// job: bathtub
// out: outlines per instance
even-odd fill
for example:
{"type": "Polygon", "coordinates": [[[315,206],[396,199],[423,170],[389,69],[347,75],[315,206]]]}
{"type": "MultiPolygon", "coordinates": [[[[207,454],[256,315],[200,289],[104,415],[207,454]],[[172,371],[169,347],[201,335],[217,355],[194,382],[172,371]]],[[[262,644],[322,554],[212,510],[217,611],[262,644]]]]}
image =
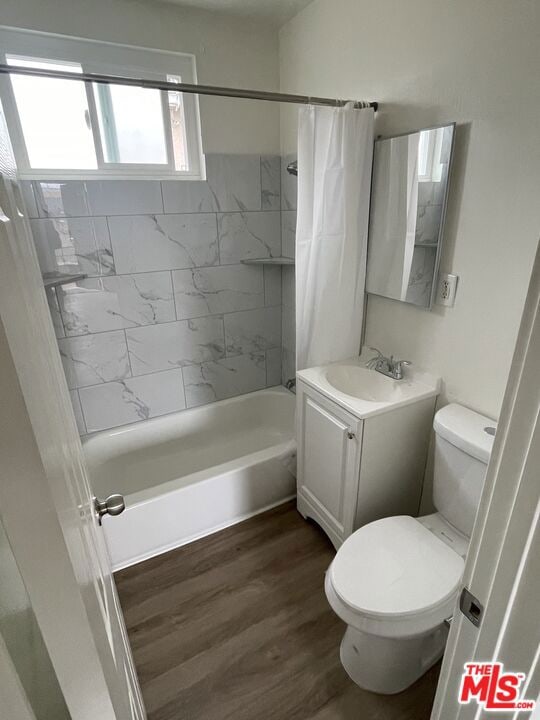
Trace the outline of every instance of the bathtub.
{"type": "Polygon", "coordinates": [[[124,494],[126,509],[122,515],[102,519],[114,571],[123,568],[210,534],[288,500],[295,496],[296,444],[294,438],[295,395],[278,386],[204,406],[98,433],[84,441],[83,447],[95,496],[104,498],[113,493],[124,494]]]}

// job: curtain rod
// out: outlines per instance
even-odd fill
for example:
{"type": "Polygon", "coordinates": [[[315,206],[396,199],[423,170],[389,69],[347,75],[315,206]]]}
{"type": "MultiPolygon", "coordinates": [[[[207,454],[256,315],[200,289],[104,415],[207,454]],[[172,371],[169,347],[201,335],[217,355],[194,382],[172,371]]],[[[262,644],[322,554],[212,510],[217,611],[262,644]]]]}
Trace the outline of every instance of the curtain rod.
{"type": "Polygon", "coordinates": [[[344,100],[321,97],[242,89],[195,84],[177,83],[155,80],[89,73],[75,73],[67,71],[50,70],[39,68],[20,67],[12,65],[0,64],[0,73],[83,81],[101,84],[114,84],[195,94],[269,101],[302,104],[308,104],[340,107],[350,102],[354,102],[354,107],[360,109],[372,107],[376,111],[378,107],[378,102],[344,100]]]}

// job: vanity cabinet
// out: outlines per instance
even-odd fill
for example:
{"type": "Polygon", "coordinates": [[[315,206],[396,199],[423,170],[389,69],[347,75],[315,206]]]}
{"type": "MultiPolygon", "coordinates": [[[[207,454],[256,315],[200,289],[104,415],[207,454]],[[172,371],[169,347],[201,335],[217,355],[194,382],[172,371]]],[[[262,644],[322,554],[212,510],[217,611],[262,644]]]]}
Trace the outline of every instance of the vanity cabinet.
{"type": "Polygon", "coordinates": [[[298,510],[304,517],[313,519],[323,528],[336,548],[357,528],[369,522],[388,516],[405,514],[414,516],[418,514],[435,401],[433,397],[365,419],[361,419],[299,378],[297,384],[297,440],[298,444],[297,499],[298,510]]]}
{"type": "Polygon", "coordinates": [[[307,510],[316,509],[317,517],[335,544],[339,538],[344,538],[352,532],[355,516],[356,484],[360,458],[360,443],[362,422],[336,404],[301,383],[297,388],[298,456],[298,506],[303,516],[314,515],[307,510]],[[304,499],[307,503],[301,508],[304,499]]]}

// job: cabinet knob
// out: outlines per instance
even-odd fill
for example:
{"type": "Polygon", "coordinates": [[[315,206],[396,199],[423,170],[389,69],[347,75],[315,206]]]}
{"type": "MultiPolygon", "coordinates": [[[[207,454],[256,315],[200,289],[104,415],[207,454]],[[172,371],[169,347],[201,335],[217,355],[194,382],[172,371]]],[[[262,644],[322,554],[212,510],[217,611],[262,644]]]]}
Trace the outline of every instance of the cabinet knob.
{"type": "Polygon", "coordinates": [[[350,428],[347,432],[348,439],[352,440],[353,439],[357,436],[355,434],[350,428]]]}

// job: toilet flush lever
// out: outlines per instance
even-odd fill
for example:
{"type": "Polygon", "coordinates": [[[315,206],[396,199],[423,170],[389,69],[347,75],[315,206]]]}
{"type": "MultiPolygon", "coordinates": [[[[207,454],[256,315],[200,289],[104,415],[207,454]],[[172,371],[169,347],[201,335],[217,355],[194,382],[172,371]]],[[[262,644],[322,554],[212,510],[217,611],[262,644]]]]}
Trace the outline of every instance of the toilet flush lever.
{"type": "Polygon", "coordinates": [[[94,505],[96,513],[98,517],[98,522],[101,527],[102,524],[102,519],[104,515],[119,516],[125,509],[125,504],[124,497],[119,494],[112,494],[104,500],[101,500],[96,497],[94,499],[94,505]]]}

